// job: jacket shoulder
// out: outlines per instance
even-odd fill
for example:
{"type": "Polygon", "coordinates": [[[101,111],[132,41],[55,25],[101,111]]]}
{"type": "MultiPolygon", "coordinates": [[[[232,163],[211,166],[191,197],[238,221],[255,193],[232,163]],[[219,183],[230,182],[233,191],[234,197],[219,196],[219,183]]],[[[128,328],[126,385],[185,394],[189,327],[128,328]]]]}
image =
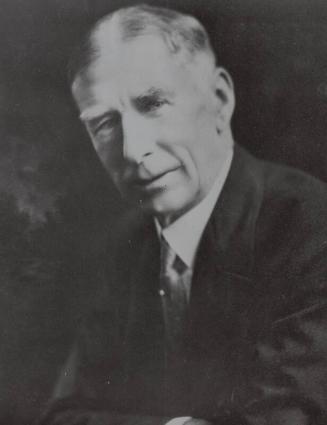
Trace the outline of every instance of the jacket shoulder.
{"type": "Polygon", "coordinates": [[[263,261],[267,270],[271,270],[271,267],[278,266],[279,271],[302,276],[308,273],[314,273],[317,269],[317,263],[322,264],[327,247],[327,185],[308,174],[294,168],[262,161],[263,179],[263,196],[256,227],[257,252],[264,255],[263,261]]]}

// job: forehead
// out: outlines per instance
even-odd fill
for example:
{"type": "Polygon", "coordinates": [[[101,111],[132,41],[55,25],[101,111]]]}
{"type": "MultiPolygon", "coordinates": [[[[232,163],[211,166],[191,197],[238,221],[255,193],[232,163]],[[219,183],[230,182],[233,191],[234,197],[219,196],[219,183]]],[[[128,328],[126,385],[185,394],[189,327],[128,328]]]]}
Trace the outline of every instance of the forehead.
{"type": "MultiPolygon", "coordinates": [[[[158,36],[145,35],[127,42],[117,41],[113,43],[106,43],[105,39],[100,40],[98,57],[83,76],[78,77],[73,84],[73,93],[79,106],[83,108],[95,102],[99,103],[124,103],[127,98],[140,95],[151,87],[167,91],[180,90],[191,84],[191,65],[186,63],[179,55],[172,54],[162,39],[158,36]]],[[[119,107],[113,104],[112,107],[119,107]]]]}

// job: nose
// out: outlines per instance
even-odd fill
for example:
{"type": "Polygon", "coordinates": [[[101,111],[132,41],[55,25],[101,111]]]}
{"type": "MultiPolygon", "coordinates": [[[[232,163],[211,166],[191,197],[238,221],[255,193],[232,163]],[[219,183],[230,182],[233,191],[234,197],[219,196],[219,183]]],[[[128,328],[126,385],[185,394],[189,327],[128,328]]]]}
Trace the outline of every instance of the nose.
{"type": "Polygon", "coordinates": [[[147,118],[135,114],[126,114],[122,119],[123,143],[123,155],[126,160],[139,164],[142,163],[143,159],[153,153],[154,143],[154,133],[153,128],[147,118]]]}

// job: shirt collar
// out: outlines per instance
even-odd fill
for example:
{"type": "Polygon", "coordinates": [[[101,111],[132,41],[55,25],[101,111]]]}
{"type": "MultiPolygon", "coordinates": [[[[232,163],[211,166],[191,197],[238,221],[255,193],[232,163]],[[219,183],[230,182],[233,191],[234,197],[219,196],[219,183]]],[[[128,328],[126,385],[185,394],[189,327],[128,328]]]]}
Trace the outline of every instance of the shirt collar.
{"type": "Polygon", "coordinates": [[[205,198],[197,205],[189,211],[168,226],[163,229],[155,217],[155,222],[158,234],[163,236],[173,250],[189,268],[193,268],[194,261],[197,249],[203,232],[218,199],[228,174],[231,164],[233,156],[233,149],[231,149],[211,189],[205,198]]]}

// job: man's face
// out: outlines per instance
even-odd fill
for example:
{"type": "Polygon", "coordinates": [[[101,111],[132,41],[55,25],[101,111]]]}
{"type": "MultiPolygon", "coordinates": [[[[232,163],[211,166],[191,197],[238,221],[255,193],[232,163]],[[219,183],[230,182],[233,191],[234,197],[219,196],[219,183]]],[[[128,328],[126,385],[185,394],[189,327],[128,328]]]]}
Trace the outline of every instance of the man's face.
{"type": "Polygon", "coordinates": [[[176,218],[197,204],[208,192],[218,172],[217,167],[219,160],[219,137],[216,130],[217,100],[214,88],[207,82],[201,81],[201,75],[192,68],[192,63],[184,64],[170,53],[167,47],[159,37],[145,36],[127,42],[119,43],[116,49],[111,47],[107,53],[103,52],[84,77],[78,77],[73,84],[73,93],[99,158],[122,195],[128,200],[142,204],[149,211],[160,218],[171,220],[176,218]]]}

